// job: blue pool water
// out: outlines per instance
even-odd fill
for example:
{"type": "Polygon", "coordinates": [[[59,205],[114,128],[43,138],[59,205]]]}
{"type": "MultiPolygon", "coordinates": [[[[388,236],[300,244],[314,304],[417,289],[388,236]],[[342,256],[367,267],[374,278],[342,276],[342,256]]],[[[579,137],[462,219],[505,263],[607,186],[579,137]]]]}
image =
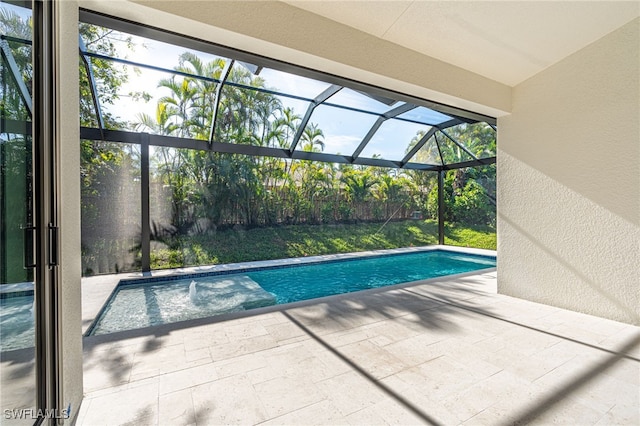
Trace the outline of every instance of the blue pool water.
{"type": "Polygon", "coordinates": [[[274,294],[279,304],[381,287],[401,283],[466,272],[496,266],[495,258],[468,255],[438,250],[420,253],[380,256],[355,260],[321,263],[308,266],[260,271],[247,274],[264,289],[274,294]]]}
{"type": "Polygon", "coordinates": [[[334,295],[494,267],[496,263],[495,257],[481,256],[438,250],[415,253],[387,255],[336,261],[326,261],[313,264],[286,266],[248,270],[236,273],[195,275],[188,278],[156,280],[139,284],[121,282],[89,331],[91,336],[211,316],[277,304],[281,304],[334,295]]]}
{"type": "Polygon", "coordinates": [[[26,295],[17,297],[0,298],[0,352],[30,347],[34,346],[35,339],[34,324],[33,301],[33,295],[26,295]]]}

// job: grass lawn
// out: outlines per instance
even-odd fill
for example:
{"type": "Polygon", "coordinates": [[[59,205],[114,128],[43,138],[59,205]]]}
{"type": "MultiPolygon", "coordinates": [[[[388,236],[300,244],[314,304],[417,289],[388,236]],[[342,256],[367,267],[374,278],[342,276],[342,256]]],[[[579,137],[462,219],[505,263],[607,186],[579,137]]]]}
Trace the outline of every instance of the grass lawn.
{"type": "Polygon", "coordinates": [[[496,250],[496,232],[495,228],[486,227],[463,227],[450,224],[445,224],[445,245],[459,246],[466,247],[496,250]]]}
{"type": "MultiPolygon", "coordinates": [[[[432,220],[418,221],[389,222],[384,226],[380,223],[325,225],[298,225],[256,228],[245,230],[224,230],[209,235],[195,236],[184,240],[173,248],[159,247],[151,250],[151,265],[153,269],[171,268],[189,265],[217,264],[307,256],[437,244],[437,222],[432,220]]],[[[492,249],[496,249],[496,232],[490,228],[477,228],[461,227],[448,224],[445,229],[445,244],[459,246],[492,249]]]]}

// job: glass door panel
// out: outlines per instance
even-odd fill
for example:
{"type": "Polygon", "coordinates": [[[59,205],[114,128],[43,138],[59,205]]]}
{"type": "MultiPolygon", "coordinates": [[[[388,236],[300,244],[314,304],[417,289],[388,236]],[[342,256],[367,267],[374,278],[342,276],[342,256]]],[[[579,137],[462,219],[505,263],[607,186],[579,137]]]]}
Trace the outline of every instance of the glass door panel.
{"type": "Polygon", "coordinates": [[[2,50],[0,64],[0,195],[0,295],[0,396],[3,424],[33,424],[36,411],[36,385],[33,269],[24,268],[26,263],[31,263],[32,242],[29,229],[33,224],[31,110],[31,10],[0,2],[0,46],[2,50]]]}

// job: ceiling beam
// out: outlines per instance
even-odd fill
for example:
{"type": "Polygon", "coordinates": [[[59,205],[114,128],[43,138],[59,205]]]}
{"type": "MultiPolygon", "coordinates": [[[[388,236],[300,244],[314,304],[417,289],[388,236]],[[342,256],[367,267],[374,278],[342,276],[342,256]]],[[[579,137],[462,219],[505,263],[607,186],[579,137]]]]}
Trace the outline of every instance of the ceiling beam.
{"type": "MultiPolygon", "coordinates": [[[[352,159],[347,156],[335,154],[312,152],[296,150],[291,158],[287,149],[249,145],[213,142],[211,145],[208,141],[168,136],[117,130],[104,130],[104,141],[134,144],[141,144],[144,138],[148,138],[149,145],[156,146],[191,149],[205,151],[210,150],[216,152],[257,156],[267,156],[279,158],[286,158],[333,163],[365,165],[370,166],[400,168],[408,170],[438,171],[494,164],[497,157],[492,157],[445,165],[438,165],[408,162],[402,165],[398,162],[388,160],[365,158],[352,159]]],[[[31,122],[15,120],[0,119],[0,132],[20,134],[31,134],[31,122]]],[[[91,140],[102,140],[100,130],[96,128],[80,127],[80,139],[91,140]]]]}
{"type": "Polygon", "coordinates": [[[463,150],[473,158],[473,159],[478,160],[478,157],[475,155],[467,148],[462,144],[456,140],[443,130],[439,131],[443,134],[455,144],[463,150]]]}
{"type": "Polygon", "coordinates": [[[331,85],[321,93],[317,96],[312,101],[308,107],[302,120],[297,129],[290,147],[289,152],[290,156],[292,155],[296,148],[304,132],[312,114],[316,107],[324,102],[329,98],[342,89],[342,86],[335,85],[331,85]]]}
{"type": "Polygon", "coordinates": [[[354,160],[359,157],[361,153],[373,137],[382,124],[387,120],[395,117],[411,110],[418,106],[406,103],[401,105],[386,112],[379,117],[370,129],[361,142],[352,155],[352,157],[354,160]]]}
{"type": "Polygon", "coordinates": [[[437,150],[441,161],[441,164],[444,165],[445,163],[444,158],[440,144],[437,137],[437,133],[434,133],[434,139],[436,143],[437,150]]]}
{"type": "Polygon", "coordinates": [[[408,163],[413,156],[421,149],[432,135],[438,130],[436,127],[432,127],[416,144],[405,156],[401,161],[401,167],[408,163]]]}
{"type": "Polygon", "coordinates": [[[442,170],[453,170],[462,168],[475,167],[479,166],[495,164],[496,162],[496,157],[488,157],[490,158],[477,159],[464,162],[449,164],[442,166],[442,170]]]}
{"type": "Polygon", "coordinates": [[[220,102],[220,97],[225,83],[227,79],[230,74],[232,68],[235,61],[233,60],[228,60],[225,65],[221,73],[220,81],[216,87],[215,96],[214,106],[212,114],[210,132],[209,137],[209,141],[213,144],[215,133],[216,125],[220,102]]]}
{"type": "Polygon", "coordinates": [[[87,76],[89,85],[98,127],[102,135],[105,128],[104,122],[99,99],[97,92],[97,87],[92,65],[86,55],[87,51],[86,47],[81,35],[78,34],[79,51],[87,76]]]}

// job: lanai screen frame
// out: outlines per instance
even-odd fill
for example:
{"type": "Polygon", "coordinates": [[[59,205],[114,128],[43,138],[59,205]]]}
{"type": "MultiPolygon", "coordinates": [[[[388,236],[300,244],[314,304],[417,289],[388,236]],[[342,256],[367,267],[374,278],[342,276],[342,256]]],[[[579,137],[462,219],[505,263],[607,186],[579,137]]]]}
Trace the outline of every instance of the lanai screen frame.
{"type": "MultiPolygon", "coordinates": [[[[243,89],[268,91],[272,94],[307,101],[309,105],[289,148],[281,148],[219,142],[214,140],[214,129],[216,122],[217,104],[214,108],[209,141],[123,130],[105,129],[90,58],[97,58],[175,74],[181,74],[173,70],[139,63],[119,58],[88,52],[79,36],[79,55],[83,62],[89,81],[98,128],[80,127],[80,139],[140,145],[141,189],[141,272],[150,272],[151,243],[149,192],[150,169],[149,146],[189,149],[254,156],[262,156],[313,161],[438,172],[438,243],[444,246],[444,203],[443,198],[444,174],[450,170],[496,164],[496,157],[478,158],[463,145],[448,134],[445,129],[464,123],[485,122],[496,131],[496,118],[457,108],[312,69],[221,45],[196,38],[80,8],[79,15],[80,22],[113,29],[122,32],[231,59],[225,71],[229,70],[234,62],[241,62],[257,68],[263,67],[325,82],[332,85],[314,98],[305,98],[285,93],[239,85],[243,89]],[[386,112],[379,113],[376,121],[351,155],[334,154],[296,150],[299,140],[315,108],[321,105],[328,105],[358,112],[372,113],[343,105],[336,105],[326,101],[334,94],[345,87],[358,91],[377,100],[391,100],[392,104],[386,112]],[[453,119],[440,123],[427,124],[432,127],[408,153],[399,161],[359,156],[384,122],[412,109],[421,106],[448,115],[453,119]],[[437,131],[468,154],[473,160],[455,163],[436,165],[411,162],[412,158],[437,131]]],[[[22,80],[11,62],[11,53],[3,37],[2,53],[19,87],[22,80]]],[[[226,84],[234,85],[226,80],[229,72],[224,72],[220,80],[194,75],[185,75],[190,78],[207,80],[218,84],[218,91],[226,84]]],[[[1,132],[10,132],[23,128],[24,123],[3,119],[1,132]]],[[[20,90],[27,106],[30,100],[25,94],[26,90],[20,90]]],[[[436,144],[442,160],[440,144],[436,139],[436,144]]],[[[426,124],[408,119],[401,119],[405,121],[426,124]]]]}

